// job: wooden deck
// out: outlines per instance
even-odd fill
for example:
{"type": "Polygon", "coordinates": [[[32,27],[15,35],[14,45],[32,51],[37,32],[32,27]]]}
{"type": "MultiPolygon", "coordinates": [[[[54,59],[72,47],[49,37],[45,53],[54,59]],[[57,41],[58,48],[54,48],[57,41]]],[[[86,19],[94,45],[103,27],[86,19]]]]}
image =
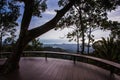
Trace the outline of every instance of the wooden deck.
{"type": "MultiPolygon", "coordinates": [[[[0,80],[111,80],[109,79],[113,80],[120,80],[120,76],[116,75],[114,75],[114,79],[112,77],[111,79],[110,73],[109,71],[102,69],[93,65],[88,64],[80,62],[76,62],[76,64],[73,64],[73,61],[60,59],[48,58],[48,61],[45,61],[45,58],[36,58],[30,57],[32,58],[28,57],[30,58],[22,58],[20,62],[20,67],[19,71],[17,71],[6,76],[0,76],[0,80]]],[[[1,65],[3,62],[3,60],[0,60],[1,65]]]]}

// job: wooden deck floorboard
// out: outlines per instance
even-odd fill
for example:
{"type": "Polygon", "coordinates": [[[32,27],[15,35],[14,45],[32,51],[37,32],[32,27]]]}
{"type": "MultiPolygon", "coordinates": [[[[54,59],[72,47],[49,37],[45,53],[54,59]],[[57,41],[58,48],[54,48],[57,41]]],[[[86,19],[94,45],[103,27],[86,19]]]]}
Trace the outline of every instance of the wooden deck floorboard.
{"type": "MultiPolygon", "coordinates": [[[[73,61],[68,60],[58,59],[48,58],[48,61],[45,61],[45,58],[36,58],[30,57],[28,58],[22,58],[20,62],[20,67],[19,71],[17,71],[6,76],[0,76],[0,80],[109,80],[110,76],[110,75],[109,71],[103,69],[95,66],[93,65],[88,64],[80,62],[76,62],[76,64],[73,64],[73,61]]],[[[120,76],[116,75],[115,76],[115,80],[120,80],[120,76]]],[[[0,62],[1,64],[3,60],[0,60],[0,62]]]]}

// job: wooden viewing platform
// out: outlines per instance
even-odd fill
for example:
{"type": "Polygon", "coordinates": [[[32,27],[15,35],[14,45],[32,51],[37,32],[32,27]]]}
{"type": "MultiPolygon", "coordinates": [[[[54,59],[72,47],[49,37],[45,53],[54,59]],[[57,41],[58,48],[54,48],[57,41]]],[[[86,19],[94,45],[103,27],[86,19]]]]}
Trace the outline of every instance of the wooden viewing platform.
{"type": "MultiPolygon", "coordinates": [[[[78,64],[72,64],[74,63],[70,60],[56,59],[52,58],[48,58],[47,62],[44,58],[37,57],[39,58],[32,57],[28,57],[26,58],[21,58],[20,64],[20,68],[17,72],[16,70],[15,72],[5,76],[0,76],[0,80],[120,80],[120,76],[114,74],[114,78],[110,76],[110,75],[109,71],[106,70],[96,66],[85,63],[79,62],[75,62],[78,64]]],[[[0,64],[3,64],[4,60],[0,60],[0,64]]]]}
{"type": "MultiPolygon", "coordinates": [[[[117,63],[107,60],[95,57],[84,55],[69,53],[63,52],[59,52],[45,51],[24,51],[23,54],[24,52],[23,57],[25,55],[34,54],[38,55],[39,56],[42,54],[44,54],[45,58],[46,61],[47,59],[49,54],[54,55],[52,56],[56,55],[69,56],[71,57],[75,65],[76,61],[76,59],[79,59],[77,58],[81,59],[86,60],[81,62],[89,63],[88,60],[91,60],[96,62],[97,64],[93,64],[97,66],[98,64],[99,66],[100,68],[100,65],[103,65],[108,67],[107,70],[108,68],[111,74],[116,73],[117,70],[117,74],[119,74],[120,76],[120,64],[118,63],[117,63]]],[[[0,54],[4,55],[8,55],[12,53],[10,52],[3,52],[0,54]]],[[[33,56],[35,55],[31,55],[33,56]]]]}

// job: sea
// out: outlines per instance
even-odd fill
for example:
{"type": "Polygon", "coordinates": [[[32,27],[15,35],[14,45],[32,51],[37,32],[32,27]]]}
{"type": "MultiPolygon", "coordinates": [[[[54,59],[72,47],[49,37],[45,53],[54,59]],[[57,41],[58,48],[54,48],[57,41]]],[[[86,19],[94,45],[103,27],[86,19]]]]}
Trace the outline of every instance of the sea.
{"type": "MultiPolygon", "coordinates": [[[[77,49],[77,45],[76,42],[69,42],[68,40],[60,39],[42,39],[39,41],[43,43],[43,47],[47,47],[60,48],[66,50],[68,52],[76,53],[77,49]]],[[[91,46],[89,51],[91,52],[95,51],[94,50],[91,46]]],[[[87,47],[85,47],[85,51],[87,54],[87,47]]],[[[81,52],[81,49],[80,50],[81,52]]]]}
{"type": "MultiPolygon", "coordinates": [[[[76,53],[77,49],[77,44],[43,44],[43,47],[47,47],[60,48],[66,50],[67,52],[76,53]]],[[[94,50],[91,46],[89,52],[90,50],[90,53],[94,51],[94,50]]],[[[85,53],[87,53],[87,47],[85,47],[85,53]]],[[[81,49],[80,50],[81,52],[81,49]]]]}

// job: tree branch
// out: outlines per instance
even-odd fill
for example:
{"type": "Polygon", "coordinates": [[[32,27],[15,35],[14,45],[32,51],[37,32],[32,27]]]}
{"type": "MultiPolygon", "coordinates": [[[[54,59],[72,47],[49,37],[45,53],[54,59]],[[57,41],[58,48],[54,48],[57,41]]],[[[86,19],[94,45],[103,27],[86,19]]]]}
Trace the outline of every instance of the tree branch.
{"type": "Polygon", "coordinates": [[[32,17],[33,10],[34,0],[26,0],[25,2],[24,0],[25,6],[24,12],[21,24],[21,31],[20,29],[21,33],[20,31],[20,35],[23,34],[24,34],[24,36],[27,31],[32,17]]]}
{"type": "Polygon", "coordinates": [[[58,22],[64,15],[74,4],[75,1],[73,0],[71,0],[64,8],[58,11],[57,12],[56,16],[51,20],[48,22],[44,24],[43,25],[33,29],[29,30],[27,35],[28,39],[28,42],[37,37],[52,29],[55,28],[55,27],[58,22]]]}

